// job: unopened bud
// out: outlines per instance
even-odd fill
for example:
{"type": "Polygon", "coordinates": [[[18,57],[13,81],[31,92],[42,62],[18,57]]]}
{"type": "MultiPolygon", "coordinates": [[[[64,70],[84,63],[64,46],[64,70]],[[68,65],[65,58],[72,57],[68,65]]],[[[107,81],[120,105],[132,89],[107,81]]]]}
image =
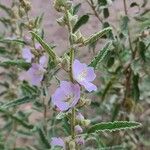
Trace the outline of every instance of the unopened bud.
{"type": "Polygon", "coordinates": [[[79,145],[84,145],[85,143],[85,141],[83,137],[77,137],[76,139],[76,143],[79,145]]]}
{"type": "Polygon", "coordinates": [[[83,130],[80,125],[76,125],[75,127],[75,131],[78,135],[79,134],[83,132],[83,130]]]}
{"type": "Polygon", "coordinates": [[[70,57],[66,54],[65,53],[61,63],[61,66],[64,70],[69,71],[70,67],[70,57]]]}
{"type": "Polygon", "coordinates": [[[64,17],[59,18],[57,19],[57,23],[61,26],[65,26],[66,24],[64,17]]]}
{"type": "Polygon", "coordinates": [[[88,119],[86,119],[82,121],[81,124],[86,127],[90,125],[89,124],[92,122],[88,119]]]}
{"type": "Polygon", "coordinates": [[[75,141],[70,141],[69,144],[69,149],[74,150],[75,150],[76,145],[75,141]]]}
{"type": "Polygon", "coordinates": [[[72,26],[74,26],[78,20],[78,16],[76,15],[72,16],[70,13],[69,18],[70,22],[72,26]]]}
{"type": "Polygon", "coordinates": [[[76,119],[79,123],[80,122],[84,120],[84,116],[80,113],[78,113],[76,117],[76,119]]]}

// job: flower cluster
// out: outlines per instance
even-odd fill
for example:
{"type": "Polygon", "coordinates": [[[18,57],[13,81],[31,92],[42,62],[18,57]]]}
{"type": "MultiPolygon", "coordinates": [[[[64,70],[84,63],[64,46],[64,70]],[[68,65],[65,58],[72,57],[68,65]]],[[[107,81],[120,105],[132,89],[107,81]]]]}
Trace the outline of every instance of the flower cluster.
{"type": "Polygon", "coordinates": [[[75,106],[79,100],[80,98],[80,86],[82,86],[83,85],[87,91],[91,92],[92,91],[96,91],[97,89],[97,88],[94,84],[90,83],[95,79],[96,75],[95,76],[94,70],[92,67],[88,67],[86,64],[78,62],[80,61],[75,59],[72,68],[73,76],[74,80],[78,83],[74,83],[65,81],[61,81],[60,86],[55,92],[52,96],[52,101],[55,106],[57,106],[60,111],[65,111],[75,106]]]}
{"type": "MultiPolygon", "coordinates": [[[[81,86],[82,88],[82,86],[89,92],[98,90],[97,89],[97,87],[92,83],[91,83],[96,77],[96,76],[92,67],[90,67],[84,63],[81,63],[79,60],[75,59],[72,65],[72,74],[74,82],[62,81],[61,81],[60,85],[56,90],[52,96],[52,103],[57,107],[59,111],[63,111],[64,112],[68,111],[73,108],[77,105],[80,99],[81,86]]],[[[90,121],[85,119],[81,113],[78,113],[76,117],[76,124],[74,128],[74,129],[77,135],[83,132],[83,130],[81,126],[79,125],[82,125],[87,126],[90,122],[90,121]]],[[[64,148],[62,149],[66,149],[65,147],[65,143],[66,141],[60,138],[58,138],[54,137],[53,139],[52,137],[51,145],[54,146],[58,146],[64,148]]],[[[82,137],[78,136],[75,141],[78,145],[82,145],[84,144],[84,140],[82,137]]],[[[69,141],[68,143],[73,143],[73,141],[69,141]]]]}
{"type": "MultiPolygon", "coordinates": [[[[27,81],[32,85],[36,86],[40,86],[41,84],[42,79],[43,81],[44,74],[46,71],[47,66],[48,62],[48,56],[44,53],[41,57],[40,55],[39,62],[37,63],[33,62],[33,58],[34,59],[36,60],[35,56],[32,53],[30,49],[31,48],[26,47],[22,50],[22,54],[23,60],[24,58],[26,62],[31,63],[31,67],[26,71],[21,72],[19,78],[19,79],[23,81],[23,80],[27,81]]],[[[35,44],[35,47],[36,49],[40,49],[40,45],[39,44],[35,44]]]]}

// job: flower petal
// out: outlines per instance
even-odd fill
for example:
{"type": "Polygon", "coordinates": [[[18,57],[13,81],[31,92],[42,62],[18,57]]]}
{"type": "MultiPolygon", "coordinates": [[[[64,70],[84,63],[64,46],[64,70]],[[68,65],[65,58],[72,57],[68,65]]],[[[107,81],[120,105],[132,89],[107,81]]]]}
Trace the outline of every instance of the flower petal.
{"type": "Polygon", "coordinates": [[[48,57],[45,53],[42,57],[41,55],[39,62],[42,67],[47,68],[48,62],[48,57]]]}
{"type": "Polygon", "coordinates": [[[96,91],[97,89],[97,88],[93,83],[87,82],[82,82],[81,85],[83,85],[87,91],[91,92],[92,91],[96,91]]]}
{"type": "Polygon", "coordinates": [[[27,47],[23,49],[22,52],[22,56],[26,61],[27,62],[31,62],[32,58],[34,58],[34,56],[31,52],[29,48],[27,48],[27,47]]]}
{"type": "Polygon", "coordinates": [[[88,67],[87,69],[87,73],[86,80],[91,82],[92,81],[96,78],[96,73],[95,75],[94,68],[92,67],[88,67]]]}
{"type": "Polygon", "coordinates": [[[76,59],[75,58],[73,65],[73,75],[75,80],[79,80],[78,79],[79,74],[85,70],[86,70],[87,65],[83,63],[80,63],[80,61],[76,59]]]}
{"type": "Polygon", "coordinates": [[[64,148],[65,150],[65,143],[62,138],[58,137],[57,139],[57,137],[53,137],[51,141],[51,145],[54,146],[59,146],[64,148]]]}

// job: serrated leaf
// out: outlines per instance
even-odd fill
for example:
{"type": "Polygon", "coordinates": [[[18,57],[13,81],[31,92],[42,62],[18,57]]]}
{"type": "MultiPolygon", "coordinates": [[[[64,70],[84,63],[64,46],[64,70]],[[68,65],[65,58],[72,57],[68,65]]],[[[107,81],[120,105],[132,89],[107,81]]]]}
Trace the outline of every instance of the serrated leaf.
{"type": "Polygon", "coordinates": [[[73,33],[77,31],[81,26],[87,23],[89,19],[89,15],[83,15],[83,17],[82,15],[74,26],[73,31],[73,33]]]}
{"type": "Polygon", "coordinates": [[[95,68],[96,69],[98,64],[101,62],[102,62],[102,61],[109,52],[110,50],[110,48],[112,44],[112,42],[110,42],[106,44],[103,49],[99,51],[99,52],[91,62],[89,65],[90,66],[95,68]]]}
{"type": "Polygon", "coordinates": [[[39,136],[41,140],[41,141],[45,147],[46,148],[51,148],[49,141],[46,136],[46,135],[43,130],[44,129],[38,128],[37,128],[39,135],[39,136]]]}
{"type": "Polygon", "coordinates": [[[4,10],[10,17],[12,15],[12,11],[11,8],[8,7],[4,5],[0,4],[0,9],[4,10]]]}
{"type": "Polygon", "coordinates": [[[14,120],[18,123],[24,127],[29,129],[33,129],[34,126],[24,121],[20,118],[14,115],[10,112],[7,110],[7,111],[2,108],[0,108],[0,112],[4,114],[14,120]]]}
{"type": "Polygon", "coordinates": [[[7,67],[5,68],[12,66],[17,66],[19,68],[28,70],[26,69],[29,69],[31,66],[31,64],[26,62],[23,60],[7,60],[9,61],[0,62],[0,66],[3,67],[7,67]]]}
{"type": "Polygon", "coordinates": [[[36,33],[32,31],[31,32],[32,36],[40,43],[43,48],[49,55],[52,61],[56,62],[56,60],[58,57],[51,47],[36,33]]]}
{"type": "Polygon", "coordinates": [[[108,28],[105,28],[102,30],[92,35],[87,39],[84,41],[84,45],[86,45],[96,42],[98,40],[103,36],[111,31],[113,29],[110,27],[106,27],[108,28]]]}
{"type": "Polygon", "coordinates": [[[11,101],[1,106],[1,108],[5,108],[4,109],[12,107],[19,106],[19,105],[31,102],[33,99],[33,98],[27,96],[25,97],[11,101]]]}
{"type": "Polygon", "coordinates": [[[13,42],[24,45],[25,43],[26,45],[26,42],[20,39],[16,39],[6,38],[5,39],[1,39],[0,42],[1,43],[8,43],[13,42]]]}
{"type": "Polygon", "coordinates": [[[93,125],[92,127],[88,129],[87,133],[92,133],[105,131],[109,131],[109,132],[128,129],[133,129],[137,128],[141,126],[141,123],[136,122],[132,121],[115,121],[113,122],[104,122],[93,125]]]}

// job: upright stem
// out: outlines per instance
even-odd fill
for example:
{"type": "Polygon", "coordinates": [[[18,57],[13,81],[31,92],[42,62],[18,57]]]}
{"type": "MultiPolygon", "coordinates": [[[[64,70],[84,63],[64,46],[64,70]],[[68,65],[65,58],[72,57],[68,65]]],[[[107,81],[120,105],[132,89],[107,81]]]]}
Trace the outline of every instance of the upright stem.
{"type": "MultiPolygon", "coordinates": [[[[66,9],[66,14],[68,22],[69,37],[70,45],[70,72],[69,70],[70,74],[70,81],[73,82],[74,82],[73,78],[72,67],[74,59],[74,45],[72,35],[72,27],[70,22],[68,13],[69,13],[66,9]]],[[[71,122],[71,133],[72,139],[75,139],[75,108],[72,108],[71,119],[70,124],[71,122]]]]}

